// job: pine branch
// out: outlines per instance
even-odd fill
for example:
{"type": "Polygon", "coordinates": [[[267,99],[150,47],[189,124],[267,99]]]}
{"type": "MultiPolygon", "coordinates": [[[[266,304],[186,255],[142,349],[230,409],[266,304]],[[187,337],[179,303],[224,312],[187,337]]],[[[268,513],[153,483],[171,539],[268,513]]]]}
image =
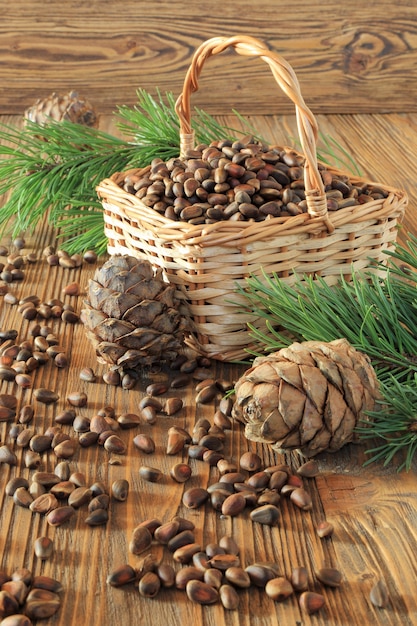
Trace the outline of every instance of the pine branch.
{"type": "MultiPolygon", "coordinates": [[[[132,108],[124,105],[118,108],[118,113],[121,119],[117,124],[118,129],[142,148],[146,146],[151,149],[156,147],[158,154],[153,155],[166,159],[179,153],[179,141],[180,125],[178,117],[175,111],[175,98],[171,92],[166,93],[164,98],[158,89],[156,99],[143,89],[139,89],[137,93],[138,105],[132,108]],[[169,149],[166,158],[163,154],[167,145],[169,149]],[[177,151],[172,155],[172,146],[177,151]]],[[[241,129],[232,128],[222,125],[212,116],[203,110],[196,107],[191,122],[192,127],[195,131],[197,143],[209,143],[220,138],[235,139],[243,134],[254,134],[254,130],[248,121],[236,111],[232,111],[240,124],[241,129]]],[[[152,157],[146,161],[149,163],[152,157]]]]}
{"type": "MultiPolygon", "coordinates": [[[[401,282],[399,294],[397,283],[387,269],[385,282],[373,275],[367,280],[353,272],[351,284],[342,279],[336,288],[328,286],[323,279],[298,278],[293,288],[275,275],[247,278],[247,288],[239,291],[248,299],[250,311],[265,319],[270,335],[250,326],[253,335],[264,352],[276,351],[295,340],[300,341],[316,340],[330,341],[344,336],[356,349],[366,352],[371,359],[380,379],[393,374],[405,380],[417,370],[417,338],[410,323],[410,317],[416,313],[403,294],[405,287],[401,282]]],[[[411,295],[413,289],[409,287],[407,296],[411,295]]]]}
{"type": "MultiPolygon", "coordinates": [[[[67,208],[75,201],[87,208],[97,205],[95,186],[121,163],[128,167],[136,162],[137,156],[133,145],[103,132],[68,122],[50,122],[45,128],[30,122],[22,132],[3,126],[0,130],[0,140],[9,144],[0,146],[0,154],[6,158],[0,161],[0,194],[10,193],[0,212],[0,228],[3,233],[9,231],[14,236],[26,231],[32,231],[47,212],[51,224],[57,225],[61,217],[66,215],[67,208]]],[[[99,238],[105,239],[102,233],[99,238]]]]}
{"type": "Polygon", "coordinates": [[[353,158],[343,146],[332,137],[326,136],[321,132],[319,135],[320,142],[317,151],[317,156],[320,161],[325,164],[334,166],[358,176],[362,176],[363,174],[353,158]]]}
{"type": "MultiPolygon", "coordinates": [[[[6,199],[0,211],[0,234],[10,233],[13,237],[25,232],[32,232],[41,219],[47,214],[50,223],[57,227],[62,247],[70,251],[82,252],[85,246],[104,251],[107,242],[104,235],[101,206],[97,201],[95,188],[100,181],[116,172],[121,172],[134,167],[145,167],[156,157],[166,160],[179,154],[179,121],[175,111],[175,101],[172,93],[161,94],[158,90],[156,98],[143,90],[137,90],[138,103],[135,107],[119,106],[116,125],[125,138],[117,138],[96,129],[68,122],[51,122],[44,126],[29,122],[22,130],[6,126],[0,127],[0,195],[6,194],[6,199]],[[76,209],[74,221],[68,212],[72,209],[76,209]]],[[[225,127],[204,111],[195,108],[192,121],[197,143],[209,143],[218,138],[235,139],[245,134],[257,135],[251,124],[235,111],[238,129],[225,127]]]]}
{"type": "Polygon", "coordinates": [[[417,236],[410,232],[407,235],[406,246],[396,243],[394,250],[386,251],[386,254],[396,261],[392,263],[390,267],[390,271],[407,283],[412,282],[417,286],[417,236]]]}
{"type": "Polygon", "coordinates": [[[417,447],[417,331],[415,322],[417,311],[417,237],[410,235],[406,248],[397,244],[394,251],[389,254],[396,263],[380,264],[381,276],[353,272],[352,281],[348,283],[342,277],[337,285],[329,287],[321,278],[314,280],[310,277],[297,277],[294,286],[290,286],[276,275],[247,278],[246,287],[239,290],[248,300],[248,310],[265,319],[267,333],[251,325],[251,333],[259,345],[259,353],[275,351],[296,341],[320,340],[325,342],[344,337],[356,348],[369,356],[381,386],[382,398],[377,409],[370,414],[373,420],[357,430],[363,439],[380,439],[381,443],[366,452],[371,456],[367,463],[383,461],[386,466],[400,452],[405,454],[405,460],[399,463],[398,469],[410,469],[417,447]]]}
{"type": "Polygon", "coordinates": [[[371,457],[365,462],[365,466],[382,460],[384,467],[393,461],[398,452],[404,456],[396,470],[410,470],[417,450],[417,374],[412,380],[406,385],[400,383],[393,377],[385,384],[380,384],[383,397],[378,403],[380,409],[367,413],[373,421],[370,428],[368,421],[365,426],[357,427],[357,432],[363,440],[374,439],[376,434],[382,440],[380,444],[365,451],[371,457]]]}
{"type": "Polygon", "coordinates": [[[95,205],[91,204],[87,211],[82,205],[79,209],[74,205],[67,208],[65,217],[60,217],[57,221],[56,226],[59,232],[59,238],[65,241],[65,248],[69,254],[77,253],[81,250],[88,250],[92,248],[91,241],[97,242],[94,248],[98,255],[105,254],[107,247],[107,238],[103,237],[103,207],[99,201],[95,205]],[[78,227],[77,220],[82,221],[82,227],[78,227]]]}
{"type": "MultiPolygon", "coordinates": [[[[317,157],[320,162],[328,166],[332,166],[350,173],[357,176],[363,176],[362,172],[353,158],[345,148],[337,140],[330,136],[327,136],[322,133],[319,133],[319,142],[317,146],[317,157]]],[[[300,141],[296,138],[292,137],[291,139],[292,143],[300,149],[301,147],[300,141]]]]}

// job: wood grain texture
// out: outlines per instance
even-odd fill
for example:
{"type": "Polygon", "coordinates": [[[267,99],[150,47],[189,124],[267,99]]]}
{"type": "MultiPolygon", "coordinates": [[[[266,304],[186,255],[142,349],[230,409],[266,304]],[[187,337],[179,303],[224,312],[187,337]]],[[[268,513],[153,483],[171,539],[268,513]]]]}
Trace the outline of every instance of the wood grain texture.
{"type": "MultiPolygon", "coordinates": [[[[267,0],[256,6],[248,0],[237,3],[203,2],[125,0],[122,4],[116,0],[82,2],[50,0],[45,6],[33,0],[17,0],[2,7],[2,20],[7,27],[0,32],[0,82],[5,87],[0,94],[0,114],[22,112],[38,98],[75,89],[90,99],[101,113],[113,112],[119,104],[135,104],[137,87],[153,92],[158,88],[178,95],[193,52],[205,40],[214,36],[251,35],[259,38],[288,60],[297,73],[306,102],[317,113],[347,113],[415,111],[417,106],[417,6],[408,0],[400,0],[394,4],[388,0],[366,3],[356,0],[344,3],[331,0],[324,5],[316,1],[290,3],[279,0],[267,0]]],[[[292,106],[278,90],[265,64],[228,53],[211,60],[202,77],[200,92],[195,95],[192,103],[213,113],[227,113],[236,108],[243,113],[272,114],[292,111],[292,106]]]]}
{"type": "MultiPolygon", "coordinates": [[[[14,468],[0,463],[0,568],[10,573],[21,566],[58,578],[64,586],[61,608],[54,617],[40,622],[46,626],[77,626],[81,623],[111,626],[142,624],[181,626],[194,623],[203,626],[363,626],[371,623],[377,626],[413,626],[417,621],[415,545],[417,524],[416,463],[410,472],[397,474],[395,463],[386,468],[376,465],[364,469],[365,447],[350,445],[333,455],[322,455],[318,460],[321,474],[314,480],[305,479],[305,485],[313,500],[313,511],[303,512],[282,499],[280,524],[271,528],[250,522],[248,510],[234,518],[221,516],[208,505],[192,511],[182,505],[183,491],[192,486],[207,486],[217,479],[217,470],[200,461],[190,461],[194,475],[184,486],[174,483],[168,474],[171,465],[187,457],[186,452],[171,457],[165,454],[168,428],[175,423],[190,430],[198,418],[205,417],[211,421],[218,401],[197,407],[192,383],[180,392],[170,391],[161,398],[181,394],[185,408],[175,417],[158,416],[156,423],[121,433],[129,449],[118,465],[110,465],[108,453],[98,446],[78,450],[70,462],[72,469],[86,473],[87,485],[101,479],[108,487],[116,478],[128,478],[131,491],[125,503],[112,502],[107,526],[91,528],[85,524],[86,507],[81,507],[67,524],[57,528],[49,527],[44,517],[16,506],[3,490],[10,477],[20,475],[30,477],[33,471],[23,467],[23,450],[15,448],[19,464],[14,468]],[[129,553],[128,546],[133,528],[143,520],[156,517],[166,522],[178,513],[196,523],[196,538],[203,546],[231,533],[240,547],[243,565],[258,561],[277,562],[281,574],[288,576],[294,566],[305,565],[309,572],[309,588],[325,595],[325,607],[313,617],[301,613],[295,596],[283,603],[271,601],[261,589],[240,590],[239,611],[224,611],[219,604],[204,608],[189,601],[184,592],[166,588],[154,599],[141,598],[133,586],[116,589],[105,584],[110,570],[127,561],[137,567],[143,555],[136,557],[129,553]],[[316,579],[315,571],[324,564],[339,567],[344,578],[339,589],[324,588],[316,579]],[[378,578],[384,578],[390,593],[390,605],[385,609],[376,609],[369,601],[369,591],[378,578]],[[41,563],[33,554],[34,539],[44,534],[54,539],[55,551],[53,558],[41,563]],[[156,443],[156,452],[148,457],[135,449],[131,438],[140,431],[151,435],[156,443]],[[161,468],[165,475],[160,483],[152,484],[139,479],[138,470],[143,463],[161,468]],[[333,538],[318,539],[316,525],[325,517],[335,528],[333,538]]],[[[117,413],[135,412],[149,382],[164,379],[165,373],[145,373],[135,391],[124,391],[98,382],[90,384],[79,381],[80,368],[90,366],[102,374],[81,325],[65,325],[56,320],[48,321],[70,356],[70,365],[64,372],[49,364],[33,373],[32,388],[23,390],[3,381],[0,392],[17,392],[20,404],[33,403],[36,412],[30,427],[40,434],[53,424],[55,415],[67,406],[68,393],[78,388],[88,394],[88,405],[77,413],[91,417],[104,405],[114,406],[117,413]],[[60,395],[57,405],[45,406],[34,401],[33,391],[40,386],[58,390],[60,395]]],[[[415,211],[417,196],[413,182],[417,176],[414,154],[417,137],[417,116],[393,114],[387,115],[317,116],[321,130],[338,140],[352,155],[367,177],[408,189],[411,203],[404,226],[417,234],[415,211]]],[[[45,246],[55,242],[55,232],[44,222],[35,234],[27,236],[27,249],[39,251],[38,263],[25,267],[25,280],[10,287],[20,297],[36,293],[44,300],[62,296],[63,287],[76,279],[84,289],[96,266],[83,265],[81,269],[50,268],[40,254],[45,246]]],[[[265,446],[247,441],[238,425],[226,437],[225,455],[235,460],[247,449],[260,453],[265,465],[287,461],[295,471],[301,462],[296,454],[278,455],[265,446]]],[[[270,143],[286,143],[296,135],[294,115],[251,118],[256,128],[270,143]]],[[[23,321],[16,308],[0,302],[0,328],[16,328],[23,340],[34,322],[23,321]]],[[[209,370],[219,380],[236,380],[245,366],[216,363],[209,370]]],[[[172,563],[172,554],[156,543],[146,552],[172,563]]],[[[43,469],[52,470],[57,462],[52,452],[43,455],[43,469]]],[[[7,424],[0,424],[0,441],[10,443],[7,424]]],[[[114,120],[106,117],[101,120],[103,130],[114,131],[114,120]]],[[[80,310],[82,297],[65,298],[80,310]]],[[[18,118],[2,117],[2,122],[19,123],[18,118]]],[[[74,437],[71,427],[64,425],[62,429],[74,437]]],[[[231,122],[231,117],[220,117],[223,122],[231,122]]]]}

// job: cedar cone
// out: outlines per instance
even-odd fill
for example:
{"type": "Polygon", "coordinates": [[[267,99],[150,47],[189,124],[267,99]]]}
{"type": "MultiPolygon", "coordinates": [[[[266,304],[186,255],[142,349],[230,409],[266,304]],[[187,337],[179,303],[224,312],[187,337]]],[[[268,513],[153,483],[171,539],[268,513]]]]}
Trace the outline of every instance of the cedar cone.
{"type": "Polygon", "coordinates": [[[248,439],[270,444],[278,451],[297,449],[308,458],[324,451],[337,452],[343,445],[356,439],[354,431],[360,420],[370,421],[365,412],[372,410],[379,395],[377,378],[368,357],[354,349],[346,339],[339,339],[328,343],[316,341],[295,343],[267,356],[257,357],[254,361],[252,367],[245,372],[235,385],[236,398],[233,409],[233,417],[245,424],[245,434],[248,439]]]}
{"type": "Polygon", "coordinates": [[[59,121],[66,121],[96,128],[98,127],[99,117],[90,103],[78,96],[77,92],[72,91],[63,96],[53,93],[45,99],[39,99],[30,107],[24,112],[24,119],[38,124],[43,126],[50,120],[59,121]]]}
{"type": "Polygon", "coordinates": [[[96,270],[94,278],[89,280],[85,305],[81,315],[87,334],[95,349],[98,361],[110,365],[122,374],[126,371],[139,370],[143,367],[172,361],[177,357],[183,346],[184,319],[180,313],[175,286],[164,281],[160,271],[155,271],[149,261],[136,258],[128,255],[124,256],[114,255],[100,268],[96,270]]]}

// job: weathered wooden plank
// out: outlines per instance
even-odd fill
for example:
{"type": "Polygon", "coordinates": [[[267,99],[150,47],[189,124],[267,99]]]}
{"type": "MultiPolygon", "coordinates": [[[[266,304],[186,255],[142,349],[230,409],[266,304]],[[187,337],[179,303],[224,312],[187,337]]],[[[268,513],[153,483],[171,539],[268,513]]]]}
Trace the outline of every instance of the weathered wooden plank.
{"type": "MultiPolygon", "coordinates": [[[[160,1],[152,3],[134,0],[101,2],[94,0],[86,4],[73,0],[64,3],[51,0],[46,9],[32,0],[19,0],[2,8],[3,23],[8,25],[0,34],[0,82],[5,87],[0,94],[0,114],[22,111],[39,97],[44,97],[53,91],[61,93],[73,88],[89,97],[102,113],[109,113],[122,104],[134,104],[136,89],[171,91],[178,95],[193,52],[205,40],[214,36],[251,35],[259,38],[290,62],[298,75],[306,101],[314,111],[326,113],[355,113],[391,111],[415,111],[417,99],[416,60],[417,34],[416,5],[406,0],[393,4],[387,0],[379,0],[370,4],[356,0],[342,5],[336,0],[321,4],[313,0],[301,4],[267,0],[257,7],[247,0],[237,3],[211,3],[209,13],[205,2],[160,1]]],[[[272,114],[292,111],[291,105],[275,85],[266,65],[259,61],[226,54],[210,60],[203,73],[200,92],[194,96],[193,103],[211,112],[227,113],[234,107],[243,113],[272,114]]]]}
{"type": "MultiPolygon", "coordinates": [[[[179,626],[193,622],[206,626],[269,626],[273,623],[309,626],[362,626],[371,622],[379,626],[413,625],[417,619],[417,608],[414,590],[417,573],[415,551],[417,513],[414,466],[410,473],[397,474],[395,464],[387,468],[376,466],[363,468],[364,446],[347,446],[335,455],[323,455],[319,460],[320,475],[314,480],[304,480],[313,500],[312,512],[300,511],[283,498],[279,524],[271,529],[249,521],[249,509],[233,519],[214,512],[209,505],[191,511],[182,504],[183,490],[191,486],[205,486],[217,479],[217,470],[200,461],[191,461],[193,475],[185,485],[175,484],[167,474],[174,463],[187,458],[186,452],[170,457],[165,454],[168,427],[175,423],[190,430],[200,416],[212,420],[216,404],[196,405],[193,384],[180,391],[185,407],[177,417],[159,416],[154,425],[142,424],[141,428],[121,433],[129,448],[120,465],[111,465],[109,455],[99,446],[81,450],[70,460],[71,468],[85,473],[87,484],[101,479],[108,487],[115,478],[128,478],[131,490],[126,503],[112,503],[107,527],[90,528],[85,524],[86,508],[82,506],[67,525],[52,529],[43,517],[16,506],[3,490],[8,478],[21,473],[29,478],[34,471],[22,467],[23,450],[17,449],[19,463],[16,469],[0,464],[0,568],[9,572],[21,566],[59,578],[63,584],[62,605],[57,615],[44,623],[59,626],[77,626],[81,623],[111,626],[137,623],[179,626]],[[196,522],[196,538],[203,546],[231,533],[241,548],[241,561],[246,565],[256,560],[275,561],[281,574],[288,576],[293,566],[304,565],[308,568],[310,588],[325,594],[326,605],[317,615],[309,617],[300,612],[295,595],[284,603],[272,602],[261,589],[241,590],[239,611],[224,611],[219,604],[205,608],[189,602],[182,590],[164,589],[156,599],[141,598],[136,588],[114,589],[105,584],[108,572],[127,560],[136,567],[142,558],[129,554],[128,545],[133,528],[146,518],[157,517],[165,521],[178,513],[196,522]],[[315,571],[325,563],[340,568],[344,579],[339,589],[324,589],[315,579],[315,571]],[[376,609],[369,601],[369,590],[379,577],[384,577],[392,597],[388,609],[376,609]],[[55,557],[42,563],[33,555],[33,541],[42,534],[54,538],[55,557]],[[141,430],[156,439],[156,452],[149,456],[139,453],[130,440],[141,430]],[[144,463],[163,469],[164,477],[157,485],[139,479],[138,469],[144,463]],[[324,517],[335,525],[334,537],[320,540],[314,529],[324,517]]],[[[165,373],[145,373],[137,389],[129,392],[97,382],[90,384],[79,381],[80,368],[90,366],[102,374],[81,325],[64,325],[57,320],[47,320],[69,353],[70,365],[64,372],[49,364],[34,372],[32,389],[23,390],[3,381],[0,390],[17,392],[20,403],[33,403],[37,410],[30,426],[42,434],[67,403],[68,393],[78,388],[88,393],[88,405],[76,412],[90,417],[105,405],[115,406],[117,413],[136,412],[147,383],[165,373]],[[33,390],[42,386],[59,390],[60,399],[56,406],[45,407],[34,401],[33,390]]],[[[320,128],[345,146],[368,177],[408,189],[413,204],[416,200],[414,150],[417,138],[416,116],[385,115],[381,116],[318,116],[320,128]]],[[[68,282],[79,281],[84,290],[96,267],[85,265],[80,269],[50,268],[40,256],[44,246],[55,241],[55,234],[44,222],[36,233],[27,236],[27,247],[39,252],[39,262],[25,269],[25,281],[10,287],[19,297],[36,293],[43,299],[62,296],[62,290],[68,282]]],[[[265,465],[283,461],[290,463],[295,472],[301,460],[295,455],[276,455],[266,446],[247,442],[239,425],[226,433],[225,455],[237,461],[244,450],[258,451],[265,465]]],[[[296,135],[294,116],[252,117],[253,124],[269,142],[284,143],[296,135]]],[[[0,328],[15,327],[23,340],[34,323],[23,320],[15,307],[0,303],[0,328]]],[[[235,380],[245,367],[218,363],[212,366],[213,376],[221,380],[235,380]]],[[[154,544],[148,552],[170,563],[173,559],[167,549],[154,544]]],[[[43,455],[43,469],[53,469],[56,461],[52,452],[43,455]]],[[[0,424],[0,441],[10,443],[7,424],[0,424]]],[[[65,299],[80,310],[83,295],[65,299]]],[[[114,130],[112,119],[102,118],[102,129],[114,130]]],[[[405,222],[416,232],[412,209],[405,222]]],[[[73,436],[72,428],[64,425],[63,430],[73,436]]],[[[13,122],[10,116],[2,121],[13,122]]]]}

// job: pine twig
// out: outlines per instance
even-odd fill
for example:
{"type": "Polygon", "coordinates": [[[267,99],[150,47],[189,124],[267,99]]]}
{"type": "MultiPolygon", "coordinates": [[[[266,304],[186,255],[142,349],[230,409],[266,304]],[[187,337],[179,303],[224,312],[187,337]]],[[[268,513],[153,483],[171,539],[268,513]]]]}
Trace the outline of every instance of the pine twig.
{"type": "MultiPolygon", "coordinates": [[[[364,175],[354,159],[344,147],[344,146],[331,136],[327,136],[320,132],[319,135],[319,143],[317,147],[317,157],[320,162],[328,166],[332,166],[360,177],[364,175]]],[[[300,141],[296,138],[292,137],[291,139],[292,143],[300,149],[301,147],[300,141]]]]}
{"type": "Polygon", "coordinates": [[[404,460],[398,465],[397,470],[410,470],[417,450],[417,374],[407,385],[399,383],[393,376],[385,385],[381,384],[382,398],[379,402],[379,410],[367,412],[372,421],[371,426],[367,421],[365,426],[358,426],[357,431],[362,440],[374,439],[376,434],[381,443],[365,451],[370,456],[363,466],[382,461],[384,467],[393,461],[397,453],[403,453],[404,460]]]}
{"type": "Polygon", "coordinates": [[[363,174],[359,167],[353,158],[343,146],[331,136],[327,136],[320,132],[319,138],[322,145],[319,144],[317,151],[317,158],[323,163],[334,166],[352,173],[353,175],[362,176],[363,174]]]}
{"type": "Polygon", "coordinates": [[[247,299],[249,311],[265,320],[266,331],[250,326],[252,335],[260,347],[256,354],[275,351],[295,341],[319,340],[325,342],[344,337],[356,348],[369,356],[381,386],[382,398],[375,410],[369,413],[371,420],[357,429],[360,437],[367,440],[378,438],[379,443],[366,452],[370,457],[366,464],[382,461],[384,465],[393,462],[399,452],[406,455],[397,468],[409,470],[417,451],[417,331],[415,322],[417,313],[417,236],[410,235],[406,248],[397,244],[394,251],[389,253],[395,263],[380,264],[381,276],[353,272],[349,283],[342,277],[337,285],[329,287],[321,278],[297,277],[293,287],[275,275],[247,278],[246,287],[238,289],[247,299]]]}
{"type": "MultiPolygon", "coordinates": [[[[179,121],[175,112],[175,103],[172,93],[167,93],[164,98],[158,91],[156,99],[144,90],[138,90],[138,105],[132,108],[121,106],[118,111],[117,126],[128,138],[122,139],[96,129],[67,122],[50,121],[45,127],[29,122],[23,130],[0,126],[0,195],[7,193],[8,197],[0,212],[0,235],[9,232],[14,236],[34,229],[44,215],[48,214],[49,222],[57,228],[63,247],[70,252],[82,252],[86,246],[101,251],[105,250],[107,242],[104,232],[102,210],[95,191],[97,184],[115,172],[148,165],[156,156],[165,160],[179,155],[179,121]]],[[[238,118],[242,130],[225,128],[210,115],[200,110],[196,110],[193,122],[198,143],[208,143],[221,137],[234,139],[248,131],[242,119],[238,118]]]]}
{"type": "Polygon", "coordinates": [[[414,357],[417,353],[417,337],[409,327],[409,322],[412,311],[403,295],[403,287],[401,283],[401,298],[398,294],[398,287],[392,285],[394,279],[387,268],[385,282],[373,274],[366,280],[354,272],[350,284],[342,277],[337,287],[330,287],[321,277],[315,280],[310,277],[298,278],[293,287],[282,281],[276,275],[247,278],[246,288],[239,291],[247,298],[249,311],[266,320],[268,334],[250,325],[251,332],[263,351],[268,352],[277,350],[293,341],[306,341],[310,340],[331,341],[344,336],[357,349],[366,353],[371,358],[379,378],[393,374],[405,379],[417,370],[417,363],[414,357]]]}
{"type": "Polygon", "coordinates": [[[0,139],[12,145],[1,146],[1,153],[5,158],[0,161],[0,194],[10,194],[0,213],[0,229],[4,232],[11,231],[13,236],[26,231],[32,231],[44,215],[48,214],[50,223],[56,226],[62,216],[66,217],[68,207],[75,199],[86,208],[97,205],[95,186],[121,161],[129,165],[136,156],[134,147],[122,140],[100,131],[68,122],[50,122],[45,128],[30,122],[23,131],[9,130],[7,126],[0,129],[0,139]]]}

